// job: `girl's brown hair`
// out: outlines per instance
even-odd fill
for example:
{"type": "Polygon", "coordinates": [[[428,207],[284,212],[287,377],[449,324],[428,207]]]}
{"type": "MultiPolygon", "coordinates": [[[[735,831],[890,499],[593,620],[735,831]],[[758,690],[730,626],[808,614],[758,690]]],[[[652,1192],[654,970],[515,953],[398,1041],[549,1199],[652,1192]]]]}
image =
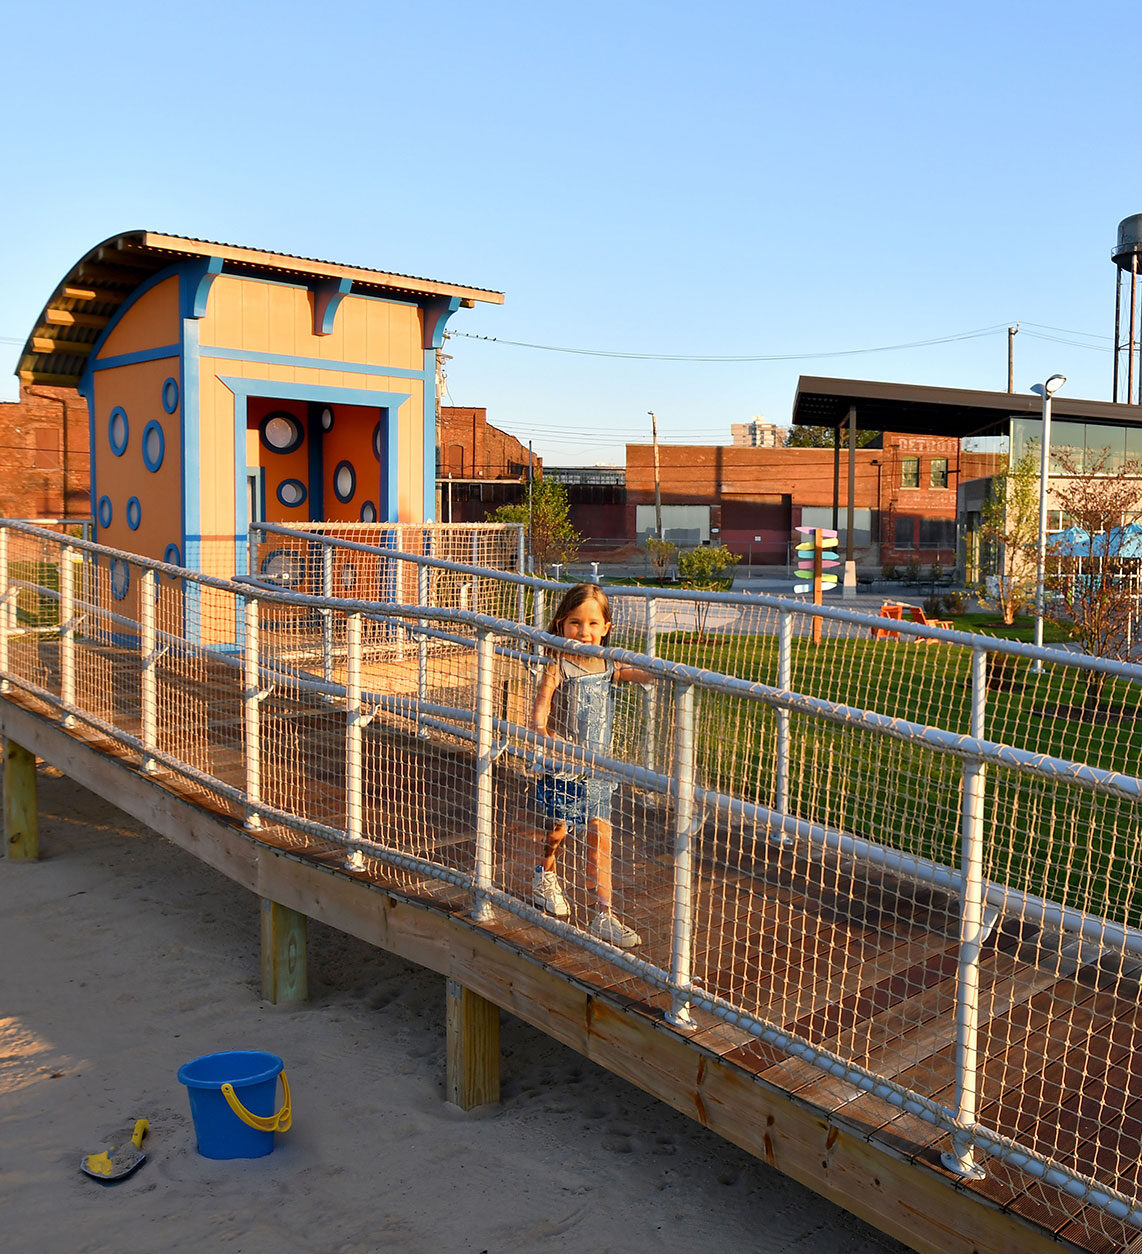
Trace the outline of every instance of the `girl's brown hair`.
{"type": "Polygon", "coordinates": [[[610,634],[612,619],[607,595],[600,586],[592,583],[579,583],[570,588],[564,595],[554,613],[548,628],[548,633],[552,635],[563,635],[562,623],[571,613],[586,601],[593,600],[599,605],[608,627],[601,641],[605,645],[610,634]]]}

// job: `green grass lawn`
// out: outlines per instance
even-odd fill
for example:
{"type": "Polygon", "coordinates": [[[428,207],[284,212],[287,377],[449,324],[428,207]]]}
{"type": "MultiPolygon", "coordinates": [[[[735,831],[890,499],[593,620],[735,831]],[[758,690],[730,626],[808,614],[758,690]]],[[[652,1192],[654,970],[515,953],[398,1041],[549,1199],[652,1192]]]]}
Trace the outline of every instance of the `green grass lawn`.
{"type": "MultiPolygon", "coordinates": [[[[791,718],[791,810],[805,818],[952,866],[959,860],[962,759],[915,743],[796,713],[791,718]]],[[[1142,923],[1142,891],[1135,893],[1132,866],[1139,819],[1133,804],[995,765],[988,767],[985,788],[985,833],[989,876],[1043,897],[1137,924],[1142,923]]],[[[970,733],[971,651],[962,647],[853,638],[825,640],[820,647],[801,636],[792,641],[793,691],[964,735],[970,733]]],[[[1101,691],[1097,715],[1084,708],[1088,696],[1086,675],[1067,666],[1048,666],[1036,677],[1026,661],[1017,658],[1002,687],[986,691],[986,738],[1024,750],[1136,776],[1142,755],[1142,722],[1139,686],[1108,678],[1101,691]]],[[[775,772],[777,719],[771,706],[706,691],[699,702],[698,767],[706,786],[769,806],[775,772]]],[[[677,632],[658,637],[659,656],[771,685],[777,684],[777,640],[771,636],[730,636],[677,632]]]]}

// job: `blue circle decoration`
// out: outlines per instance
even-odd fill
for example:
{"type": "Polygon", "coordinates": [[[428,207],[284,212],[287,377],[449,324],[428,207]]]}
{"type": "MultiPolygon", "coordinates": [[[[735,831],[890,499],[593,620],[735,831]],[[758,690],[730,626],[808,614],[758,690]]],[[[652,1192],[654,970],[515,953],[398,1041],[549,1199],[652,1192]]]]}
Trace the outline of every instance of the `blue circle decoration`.
{"type": "Polygon", "coordinates": [[[144,463],[148,471],[154,472],[158,470],[162,464],[165,453],[165,436],[161,423],[156,420],[151,420],[145,425],[142,436],[142,454],[144,463]]]}
{"type": "Polygon", "coordinates": [[[303,443],[304,431],[300,420],[293,414],[283,409],[266,414],[259,424],[260,442],[268,449],[274,452],[284,454],[294,451],[303,443]]]}
{"type": "Polygon", "coordinates": [[[132,497],[127,501],[126,512],[126,518],[128,526],[132,530],[137,530],[141,521],[141,505],[137,497],[132,497]]]}
{"type": "Polygon", "coordinates": [[[339,462],[334,471],[333,478],[334,493],[338,500],[343,503],[349,502],[355,494],[356,486],[356,473],[351,463],[346,460],[339,462]]]}
{"type": "Polygon", "coordinates": [[[287,508],[298,508],[304,503],[308,496],[306,485],[294,477],[281,481],[276,490],[277,501],[287,508]]]}
{"type": "Polygon", "coordinates": [[[333,410],[327,406],[322,409],[320,416],[320,423],[322,431],[328,432],[333,429],[335,418],[333,410]]]}
{"type": "Polygon", "coordinates": [[[120,601],[126,597],[130,586],[130,568],[127,562],[120,558],[113,558],[110,564],[110,585],[113,598],[120,601]]]}
{"type": "Polygon", "coordinates": [[[168,377],[162,387],[162,402],[163,408],[167,414],[174,414],[177,409],[179,401],[179,387],[177,381],[172,377],[168,377]]]}
{"type": "Polygon", "coordinates": [[[367,523],[373,523],[377,521],[377,509],[375,504],[371,501],[366,500],[361,508],[360,515],[360,521],[367,523]]]}
{"type": "Polygon", "coordinates": [[[163,559],[164,563],[178,566],[182,566],[182,556],[180,548],[177,544],[172,543],[167,545],[164,551],[163,559]]]}
{"type": "Polygon", "coordinates": [[[379,420],[374,427],[372,438],[372,444],[374,455],[378,462],[382,461],[381,434],[382,423],[379,420]]]}
{"type": "Polygon", "coordinates": [[[117,456],[122,456],[126,450],[129,439],[129,424],[126,412],[121,406],[116,406],[112,410],[108,420],[108,438],[112,453],[117,456]]]}
{"type": "Polygon", "coordinates": [[[100,527],[106,528],[111,525],[113,514],[113,508],[109,497],[105,495],[100,498],[97,508],[97,516],[100,527]]]}

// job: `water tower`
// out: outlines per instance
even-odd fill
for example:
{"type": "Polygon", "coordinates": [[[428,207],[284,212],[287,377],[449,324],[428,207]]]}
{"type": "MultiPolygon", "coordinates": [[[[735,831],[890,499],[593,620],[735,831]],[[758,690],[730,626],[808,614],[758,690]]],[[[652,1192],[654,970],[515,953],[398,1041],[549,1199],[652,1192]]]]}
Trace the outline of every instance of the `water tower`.
{"type": "Polygon", "coordinates": [[[1112,401],[1119,402],[1122,350],[1126,348],[1126,383],[1125,394],[1122,398],[1125,402],[1142,404],[1142,326],[1139,319],[1138,288],[1139,270],[1142,266],[1142,214],[1136,214],[1122,220],[1118,227],[1117,242],[1111,257],[1116,265],[1116,303],[1114,345],[1114,372],[1112,401]],[[1123,340],[1123,273],[1129,274],[1129,302],[1127,314],[1127,339],[1123,340]]]}

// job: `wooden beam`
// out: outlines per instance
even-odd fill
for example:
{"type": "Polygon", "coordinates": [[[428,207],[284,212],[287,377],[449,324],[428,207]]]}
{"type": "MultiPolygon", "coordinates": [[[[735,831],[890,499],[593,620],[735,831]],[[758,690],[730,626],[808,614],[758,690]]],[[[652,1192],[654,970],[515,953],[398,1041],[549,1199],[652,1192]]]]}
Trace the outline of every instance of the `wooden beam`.
{"type": "Polygon", "coordinates": [[[451,915],[257,841],[228,819],[173,795],[129,760],[115,758],[7,699],[0,698],[0,734],[10,737],[184,849],[260,895],[458,981],[465,991],[499,1006],[693,1118],[721,1136],[923,1254],[957,1254],[1001,1250],[1008,1254],[1080,1254],[1080,1247],[1032,1221],[1004,1209],[970,1183],[950,1177],[934,1152],[912,1162],[896,1147],[871,1142],[869,1126],[805,1103],[666,1025],[664,1021],[558,971],[461,914],[451,915]]]}
{"type": "Polygon", "coordinates": [[[62,288],[62,294],[65,298],[82,301],[93,301],[97,299],[100,293],[94,288],[73,286],[69,285],[62,288]]]}
{"type": "Polygon", "coordinates": [[[288,1004],[304,1002],[308,997],[307,972],[307,916],[264,897],[261,902],[261,970],[263,998],[274,1004],[288,1004]]]}
{"type": "Polygon", "coordinates": [[[49,372],[26,368],[21,368],[18,372],[18,376],[23,382],[32,384],[74,388],[77,384],[79,377],[79,373],[65,374],[49,372]]]}
{"type": "Polygon", "coordinates": [[[13,860],[34,860],[38,858],[38,824],[36,756],[14,740],[4,739],[4,780],[5,834],[6,857],[13,860]]]}
{"type": "Polygon", "coordinates": [[[446,987],[446,1099],[464,1110],[500,1102],[500,1011],[498,1006],[470,990],[455,979],[448,978],[446,987]]]}
{"type": "Polygon", "coordinates": [[[59,353],[84,356],[90,355],[93,347],[93,343],[43,336],[32,336],[32,349],[35,353],[44,354],[59,353]]]}
{"type": "Polygon", "coordinates": [[[45,311],[45,322],[52,325],[63,326],[76,326],[102,330],[109,321],[109,317],[104,315],[91,314],[56,308],[50,308],[45,311]]]}

